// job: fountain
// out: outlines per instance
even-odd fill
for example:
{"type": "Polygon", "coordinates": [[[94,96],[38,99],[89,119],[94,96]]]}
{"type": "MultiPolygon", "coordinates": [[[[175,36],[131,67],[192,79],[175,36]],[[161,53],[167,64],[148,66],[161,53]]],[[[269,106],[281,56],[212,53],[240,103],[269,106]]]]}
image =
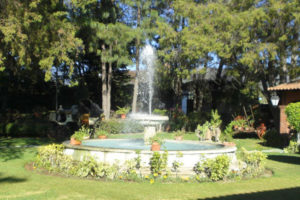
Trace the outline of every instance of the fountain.
{"type": "MultiPolygon", "coordinates": [[[[138,113],[130,114],[129,118],[140,122],[145,128],[143,139],[112,139],[100,140],[98,139],[84,140],[80,146],[70,145],[69,141],[64,142],[65,148],[65,154],[70,155],[75,159],[82,160],[87,155],[91,155],[98,161],[113,164],[117,161],[122,165],[126,160],[135,159],[137,156],[137,151],[140,151],[141,161],[141,167],[145,169],[146,174],[149,167],[149,162],[153,153],[150,149],[149,138],[154,136],[156,132],[161,130],[162,124],[168,120],[167,116],[152,115],[153,80],[155,57],[154,48],[147,44],[143,49],[141,55],[141,61],[146,67],[143,81],[148,84],[139,94],[148,105],[148,114],[142,114],[138,113]]],[[[181,151],[182,155],[180,159],[183,164],[180,168],[181,174],[191,175],[193,172],[193,168],[197,162],[202,161],[208,158],[213,158],[219,155],[227,154],[231,158],[232,163],[236,163],[236,147],[221,145],[223,144],[192,141],[182,141],[166,140],[160,149],[168,151],[168,167],[172,168],[173,162],[178,160],[177,154],[181,151]]],[[[234,164],[230,169],[235,170],[234,164]]]]}
{"type": "Polygon", "coordinates": [[[139,88],[139,94],[141,101],[148,105],[148,114],[137,113],[133,113],[129,115],[129,119],[130,118],[139,122],[145,127],[144,136],[144,141],[147,145],[149,142],[149,138],[155,136],[156,132],[162,130],[162,124],[170,119],[166,116],[152,115],[152,108],[153,90],[154,92],[153,85],[153,80],[155,71],[155,67],[156,57],[154,48],[148,44],[142,49],[140,58],[141,62],[145,67],[141,72],[139,78],[140,82],[144,83],[139,88]]]}
{"type": "MultiPolygon", "coordinates": [[[[87,156],[93,156],[97,161],[111,164],[111,165],[117,162],[122,165],[128,160],[134,160],[139,154],[141,159],[141,166],[143,173],[147,174],[150,166],[149,163],[153,153],[150,149],[151,145],[144,144],[143,139],[107,139],[103,140],[97,139],[93,139],[89,140],[84,140],[81,145],[70,145],[69,141],[64,142],[65,149],[64,153],[73,157],[73,159],[82,160],[87,156]]],[[[220,155],[227,155],[231,160],[230,170],[238,170],[235,152],[236,152],[236,147],[213,143],[193,141],[184,141],[166,140],[161,148],[161,152],[168,151],[168,161],[167,165],[170,170],[174,161],[180,160],[183,164],[179,170],[181,175],[190,175],[194,174],[193,169],[197,162],[201,162],[208,158],[214,158],[220,155]],[[179,151],[182,157],[178,158],[179,151]]]]}

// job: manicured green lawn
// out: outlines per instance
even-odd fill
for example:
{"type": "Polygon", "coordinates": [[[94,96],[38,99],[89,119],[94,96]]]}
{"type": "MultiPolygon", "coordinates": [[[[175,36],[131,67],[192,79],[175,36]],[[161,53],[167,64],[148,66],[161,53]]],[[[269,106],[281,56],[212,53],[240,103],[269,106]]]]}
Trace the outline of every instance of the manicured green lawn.
{"type": "MultiPolygon", "coordinates": [[[[3,152],[0,158],[0,199],[97,199],[208,199],[247,199],[251,200],[258,199],[279,199],[298,200],[300,196],[300,154],[268,154],[267,167],[272,169],[275,174],[271,177],[264,177],[246,180],[231,182],[203,183],[156,183],[152,184],[148,183],[122,182],[100,181],[44,175],[24,169],[25,164],[34,158],[36,151],[35,147],[30,148],[18,148],[18,156],[4,156],[4,154],[9,153],[13,154],[15,152],[3,151],[5,149],[0,147],[0,152],[3,152]]],[[[254,139],[249,139],[246,143],[250,146],[256,146],[254,139]]],[[[15,140],[11,139],[12,143],[15,140]]]]}

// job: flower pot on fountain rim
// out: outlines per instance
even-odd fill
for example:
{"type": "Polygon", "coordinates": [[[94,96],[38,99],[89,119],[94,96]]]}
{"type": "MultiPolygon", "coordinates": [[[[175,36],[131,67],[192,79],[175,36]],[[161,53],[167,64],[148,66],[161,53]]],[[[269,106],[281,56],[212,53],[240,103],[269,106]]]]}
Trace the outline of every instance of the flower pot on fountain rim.
{"type": "Polygon", "coordinates": [[[70,144],[75,145],[80,145],[82,140],[90,138],[89,137],[89,129],[84,127],[85,126],[81,127],[78,131],[75,131],[73,135],[71,137],[70,144]]]}
{"type": "Polygon", "coordinates": [[[160,151],[160,148],[163,143],[163,141],[160,137],[156,136],[150,138],[151,147],[151,151],[160,151]]]}
{"type": "Polygon", "coordinates": [[[100,129],[96,129],[95,132],[95,136],[96,136],[100,139],[106,139],[108,135],[108,132],[106,130],[100,129]]]}
{"type": "Polygon", "coordinates": [[[116,107],[118,108],[116,112],[116,114],[120,116],[122,118],[120,119],[125,119],[126,117],[126,116],[130,110],[130,107],[116,107]]]}

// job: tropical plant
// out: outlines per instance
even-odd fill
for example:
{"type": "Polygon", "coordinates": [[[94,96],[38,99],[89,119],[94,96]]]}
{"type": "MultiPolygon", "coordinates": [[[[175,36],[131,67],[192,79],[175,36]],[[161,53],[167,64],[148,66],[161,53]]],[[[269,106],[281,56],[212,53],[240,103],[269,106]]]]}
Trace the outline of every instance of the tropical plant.
{"type": "Polygon", "coordinates": [[[160,144],[161,146],[163,144],[164,140],[158,136],[154,136],[154,137],[149,138],[149,140],[151,144],[156,143],[160,144]]]}
{"type": "Polygon", "coordinates": [[[210,122],[206,121],[203,125],[198,124],[196,130],[195,129],[195,134],[197,135],[200,140],[204,140],[206,138],[206,134],[209,130],[211,126],[210,122]]]}
{"type": "Polygon", "coordinates": [[[105,130],[101,129],[100,129],[96,129],[95,131],[95,135],[98,136],[106,136],[110,134],[105,130]]]}
{"type": "Polygon", "coordinates": [[[119,115],[126,114],[130,111],[130,107],[116,107],[119,109],[116,110],[116,114],[119,115]]]}
{"type": "Polygon", "coordinates": [[[211,126],[215,128],[219,128],[221,126],[222,122],[220,115],[218,114],[218,110],[212,110],[211,113],[211,118],[210,122],[211,126]]]}

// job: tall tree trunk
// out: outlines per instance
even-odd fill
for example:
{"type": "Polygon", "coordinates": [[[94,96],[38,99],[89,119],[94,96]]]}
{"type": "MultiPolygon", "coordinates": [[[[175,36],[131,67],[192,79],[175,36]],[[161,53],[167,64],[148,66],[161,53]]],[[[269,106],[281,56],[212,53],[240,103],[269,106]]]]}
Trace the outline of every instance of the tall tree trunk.
{"type": "MultiPolygon", "coordinates": [[[[105,118],[106,119],[108,119],[109,118],[107,110],[107,78],[106,67],[106,63],[103,57],[102,60],[102,108],[104,112],[105,118]]],[[[104,53],[106,49],[105,48],[105,44],[102,44],[102,50],[104,53]]]]}
{"type": "Polygon", "coordinates": [[[279,121],[279,117],[277,108],[272,105],[271,98],[271,94],[268,90],[268,85],[273,86],[275,82],[272,80],[274,76],[273,77],[274,69],[274,61],[269,61],[268,63],[268,67],[269,81],[265,73],[265,70],[262,63],[260,64],[259,65],[261,77],[260,79],[262,84],[262,92],[265,97],[267,99],[269,110],[270,108],[270,110],[276,125],[279,121]]]}
{"type": "Polygon", "coordinates": [[[175,104],[181,106],[182,94],[182,79],[176,76],[174,85],[175,89],[174,92],[175,90],[175,104]]]}
{"type": "MultiPolygon", "coordinates": [[[[288,75],[287,70],[286,57],[285,52],[281,52],[280,61],[281,67],[280,71],[281,69],[280,74],[280,83],[287,83],[288,81],[288,75]]],[[[282,51],[284,51],[283,49],[282,51]]]]}
{"type": "MultiPolygon", "coordinates": [[[[141,37],[137,36],[136,43],[136,53],[135,57],[136,61],[136,72],[134,84],[133,98],[132,103],[132,112],[135,113],[136,113],[137,109],[137,101],[138,93],[139,81],[138,77],[139,73],[139,65],[140,47],[140,38],[141,37]]],[[[137,28],[141,27],[140,26],[141,16],[140,6],[138,6],[137,15],[137,28]]]]}
{"type": "MultiPolygon", "coordinates": [[[[110,60],[109,65],[107,77],[107,118],[110,118],[111,102],[111,91],[112,69],[112,63],[110,60]]],[[[110,57],[112,57],[112,45],[110,45],[109,48],[110,57]]]]}

